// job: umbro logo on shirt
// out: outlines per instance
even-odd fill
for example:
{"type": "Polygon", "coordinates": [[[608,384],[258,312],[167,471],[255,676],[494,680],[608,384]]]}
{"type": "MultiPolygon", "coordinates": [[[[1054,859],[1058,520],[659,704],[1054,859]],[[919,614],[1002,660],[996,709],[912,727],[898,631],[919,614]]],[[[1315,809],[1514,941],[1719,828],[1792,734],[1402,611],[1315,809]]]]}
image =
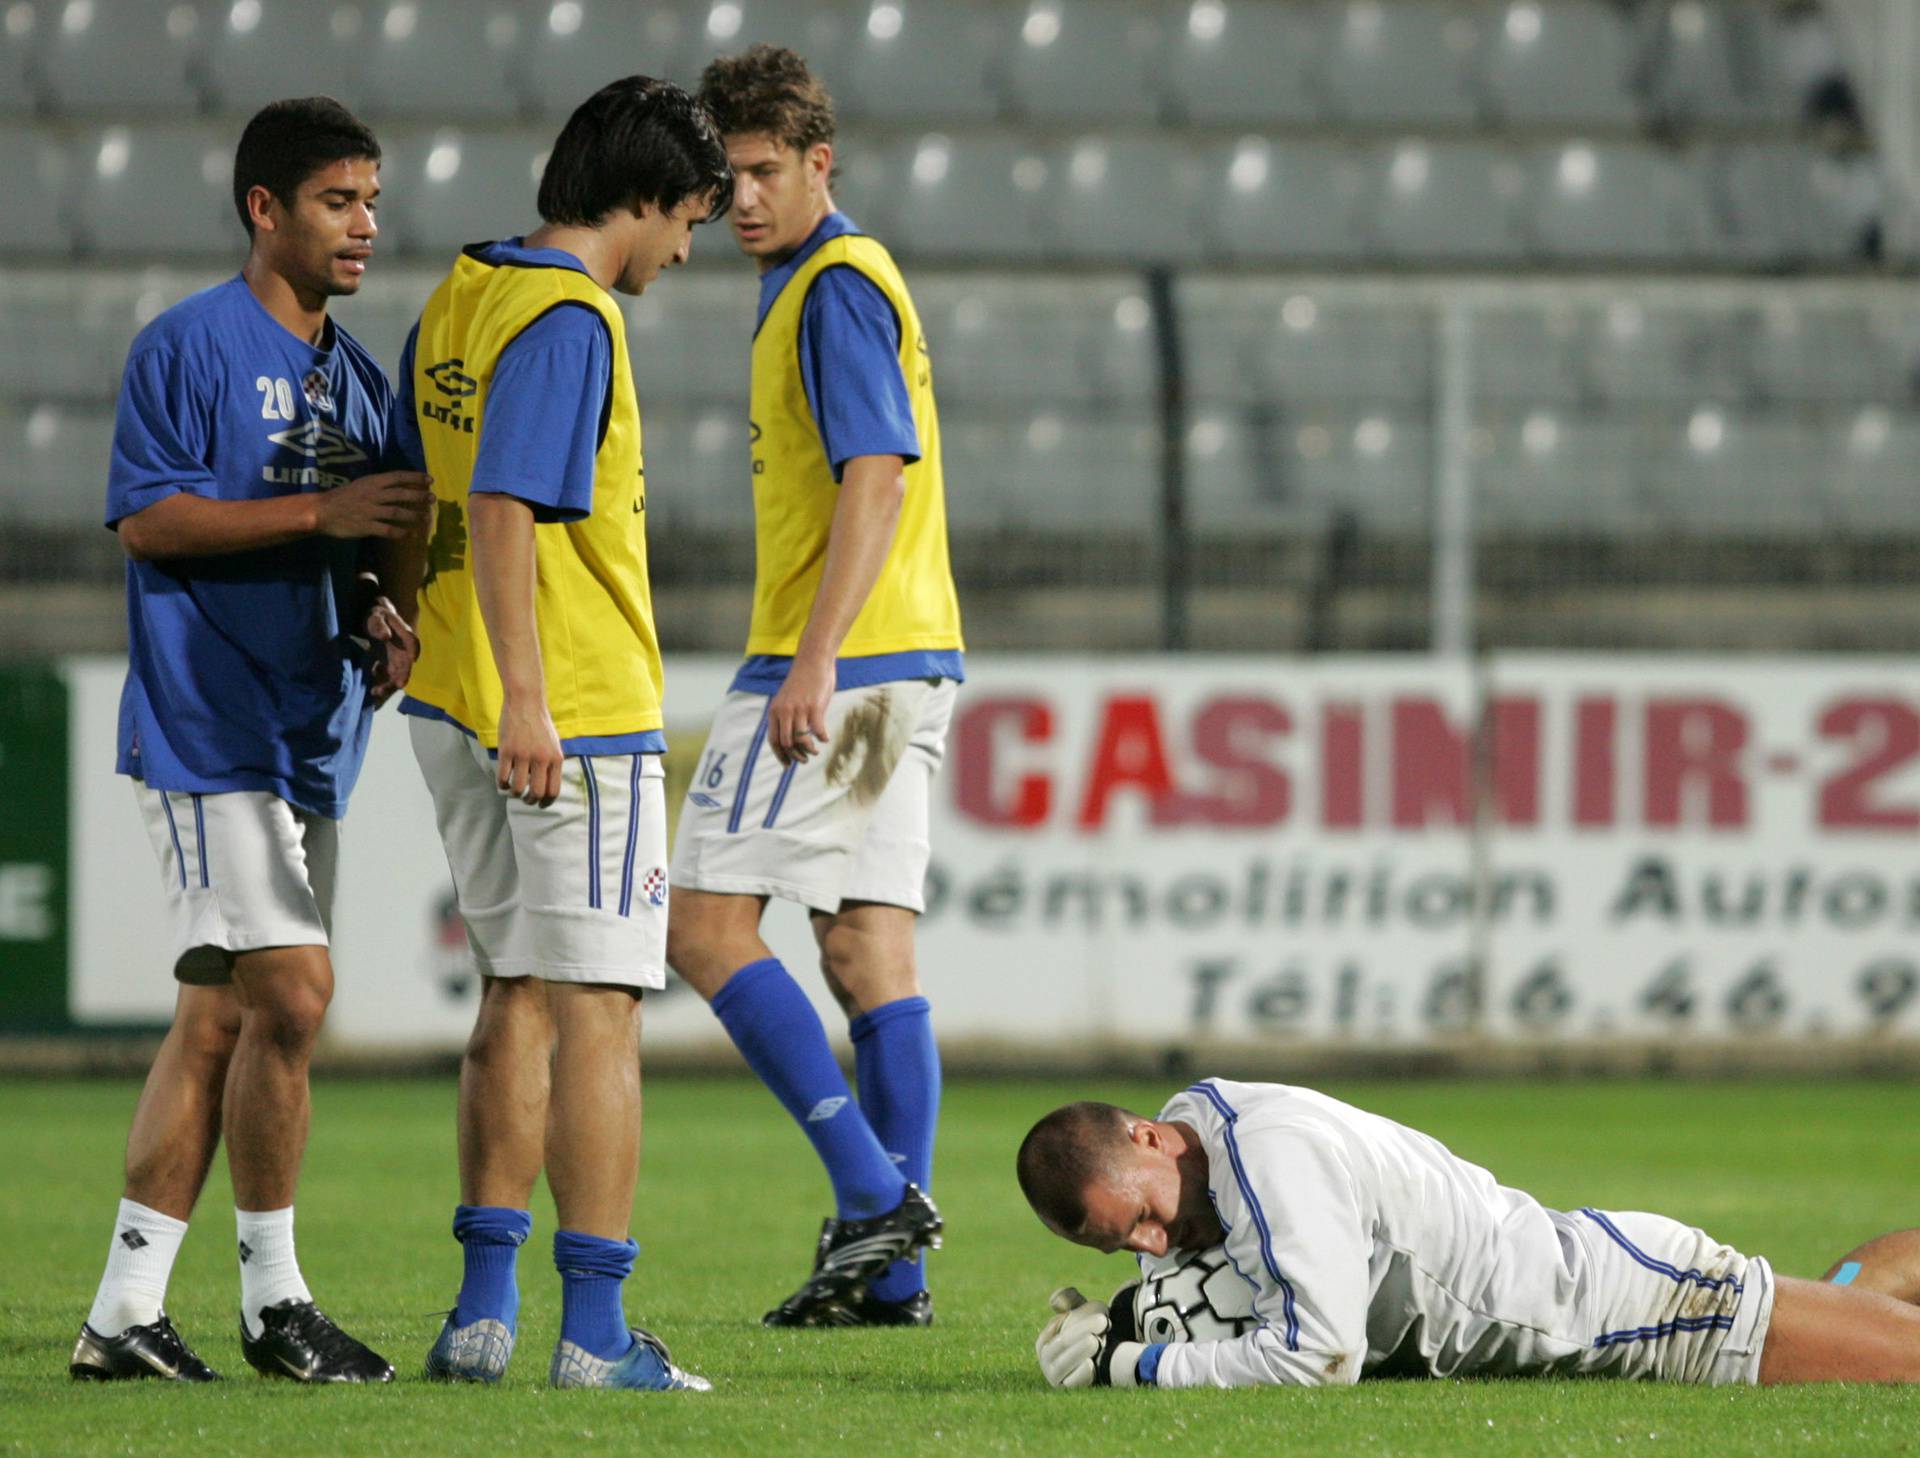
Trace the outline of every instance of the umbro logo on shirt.
{"type": "Polygon", "coordinates": [[[269,439],[272,443],[292,449],[321,465],[342,467],[365,462],[368,456],[337,427],[313,417],[300,426],[272,434],[269,439]]]}
{"type": "Polygon", "coordinates": [[[439,362],[427,368],[425,373],[439,391],[450,398],[461,399],[470,397],[477,392],[477,380],[462,371],[463,359],[454,358],[439,362]]]}

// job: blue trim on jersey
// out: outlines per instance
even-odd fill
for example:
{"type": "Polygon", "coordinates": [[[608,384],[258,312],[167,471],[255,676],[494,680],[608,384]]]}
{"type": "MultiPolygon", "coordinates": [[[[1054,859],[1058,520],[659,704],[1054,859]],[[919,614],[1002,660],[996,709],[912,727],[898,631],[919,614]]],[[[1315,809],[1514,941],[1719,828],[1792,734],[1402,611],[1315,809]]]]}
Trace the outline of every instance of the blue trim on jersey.
{"type": "Polygon", "coordinates": [[[773,827],[783,805],[798,765],[796,760],[785,766],[763,823],[762,829],[769,829],[773,827]]]}
{"type": "Polygon", "coordinates": [[[1735,1319],[1729,1315],[1697,1318],[1679,1318],[1652,1326],[1645,1326],[1604,1333],[1594,1339],[1593,1346],[1599,1348],[1636,1342],[1656,1340],[1680,1332],[1694,1332],[1719,1329],[1731,1330],[1735,1319]]]}
{"type": "MultiPolygon", "coordinates": [[[[567,737],[560,741],[563,754],[578,757],[629,754],[664,754],[667,750],[667,741],[663,730],[645,730],[620,735],[567,737]]],[[[478,737],[473,730],[436,706],[408,695],[403,697],[399,707],[400,714],[447,723],[472,739],[478,737]]],[[[497,759],[497,749],[488,749],[489,756],[497,759]]]]}
{"type": "Polygon", "coordinates": [[[209,873],[206,849],[205,821],[201,794],[191,793],[194,815],[200,885],[204,890],[210,887],[209,873]]]}
{"type": "MultiPolygon", "coordinates": [[[[885,654],[837,658],[835,692],[915,679],[946,679],[957,683],[965,681],[963,653],[958,649],[916,650],[885,654]]],[[[775,694],[784,684],[794,658],[790,655],[760,655],[747,656],[728,688],[731,692],[775,694]]]]}
{"type": "Polygon", "coordinates": [[[640,809],[642,774],[642,759],[636,753],[632,758],[629,810],[626,845],[623,861],[619,913],[623,918],[630,914],[633,885],[633,874],[637,844],[637,831],[640,809]]]}
{"type": "Polygon", "coordinates": [[[589,808],[588,839],[589,873],[589,907],[597,910],[602,908],[600,856],[601,811],[597,781],[591,759],[583,757],[580,761],[589,808]]]}
{"type": "Polygon", "coordinates": [[[1718,1289],[1730,1285],[1735,1293],[1744,1292],[1744,1284],[1730,1276],[1712,1277],[1697,1269],[1682,1271],[1672,1264],[1647,1255],[1635,1245],[1601,1212],[1589,1207],[1583,1207],[1579,1212],[1599,1225],[1606,1234],[1638,1263],[1645,1268],[1666,1276],[1680,1284],[1692,1283],[1706,1289],[1718,1289]]]}
{"type": "Polygon", "coordinates": [[[1297,1352],[1299,1330],[1293,1286],[1280,1271],[1272,1249],[1271,1229],[1247,1175],[1234,1132],[1238,1114],[1216,1089],[1203,1082],[1190,1086],[1188,1091],[1198,1094],[1209,1101],[1224,1120],[1223,1135],[1234,1175],[1256,1226],[1263,1263],[1269,1273],[1282,1290],[1286,1323],[1285,1342],[1288,1350],[1297,1352]]]}
{"type": "Polygon", "coordinates": [[[738,833],[752,776],[755,760],[764,741],[770,704],[763,711],[749,746],[742,768],[728,822],[728,834],[738,833]]]}
{"type": "Polygon", "coordinates": [[[180,880],[180,885],[183,892],[187,887],[187,876],[182,845],[167,790],[156,790],[161,799],[175,851],[180,880]]]}
{"type": "Polygon", "coordinates": [[[1137,1360],[1136,1367],[1136,1377],[1139,1384],[1150,1386],[1157,1384],[1157,1373],[1168,1343],[1155,1343],[1147,1345],[1137,1360]]]}

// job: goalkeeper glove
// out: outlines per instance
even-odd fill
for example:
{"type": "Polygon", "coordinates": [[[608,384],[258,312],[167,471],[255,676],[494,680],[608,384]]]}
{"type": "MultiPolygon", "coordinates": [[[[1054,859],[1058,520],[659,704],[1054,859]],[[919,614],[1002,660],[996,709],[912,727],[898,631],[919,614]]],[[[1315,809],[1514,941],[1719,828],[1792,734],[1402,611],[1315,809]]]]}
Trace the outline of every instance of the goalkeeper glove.
{"type": "Polygon", "coordinates": [[[1137,1365],[1145,1345],[1131,1339],[1131,1292],[1126,1292],[1128,1319],[1124,1326],[1116,1323],[1108,1307],[1090,1304],[1076,1288],[1068,1287],[1054,1292],[1049,1302],[1055,1314],[1036,1340],[1036,1354],[1045,1377],[1054,1387],[1081,1388],[1092,1386],[1131,1387],[1137,1385],[1137,1365]]]}

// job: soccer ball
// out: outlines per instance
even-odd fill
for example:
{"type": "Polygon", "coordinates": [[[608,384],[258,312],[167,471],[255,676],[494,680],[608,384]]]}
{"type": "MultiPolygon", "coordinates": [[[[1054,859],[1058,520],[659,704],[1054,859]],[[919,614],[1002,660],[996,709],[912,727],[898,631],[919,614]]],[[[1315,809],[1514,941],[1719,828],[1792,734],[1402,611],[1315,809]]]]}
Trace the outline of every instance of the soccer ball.
{"type": "Polygon", "coordinates": [[[1134,1294],[1134,1314],[1139,1340],[1149,1343],[1234,1339],[1260,1324],[1252,1308],[1253,1288],[1232,1266],[1223,1246],[1185,1255],[1177,1263],[1143,1279],[1134,1294]]]}

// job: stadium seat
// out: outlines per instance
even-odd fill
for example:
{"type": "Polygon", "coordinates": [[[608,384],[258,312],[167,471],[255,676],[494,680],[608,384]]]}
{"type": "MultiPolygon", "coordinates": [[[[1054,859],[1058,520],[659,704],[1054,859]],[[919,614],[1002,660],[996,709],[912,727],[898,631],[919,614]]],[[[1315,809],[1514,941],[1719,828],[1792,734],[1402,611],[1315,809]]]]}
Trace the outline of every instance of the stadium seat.
{"type": "Polygon", "coordinates": [[[69,200],[79,169],[73,147],[51,128],[24,125],[0,125],[0,195],[6,198],[6,207],[0,207],[0,246],[10,258],[28,257],[65,258],[72,250],[69,200]]]}
{"type": "Polygon", "coordinates": [[[668,551],[673,530],[751,532],[753,515],[747,419],[744,407],[665,403],[643,406],[645,460],[648,488],[647,511],[654,552],[668,551]]]}
{"type": "Polygon", "coordinates": [[[1769,143],[1732,147],[1719,159],[1718,182],[1724,201],[1725,228],[1720,241],[1730,256],[1744,262],[1775,265],[1832,264],[1868,257],[1870,236],[1878,229],[1884,200],[1878,171],[1871,157],[1832,157],[1800,145],[1769,143]]]}
{"type": "Polygon", "coordinates": [[[87,409],[45,402],[13,402],[0,405],[0,451],[8,463],[8,489],[0,492],[0,522],[21,526],[97,529],[102,520],[113,430],[112,407],[87,409]]]}
{"type": "Polygon", "coordinates": [[[996,113],[999,102],[988,81],[997,47],[1009,43],[1006,13],[961,0],[878,0],[858,12],[859,22],[840,54],[832,58],[845,82],[833,88],[838,113],[851,119],[943,123],[986,120],[996,113]]]}
{"type": "Polygon", "coordinates": [[[1909,411],[1894,412],[1871,410],[1837,418],[1816,443],[1815,474],[1827,487],[1825,503],[1833,525],[1843,534],[1869,537],[1920,532],[1920,491],[1915,491],[1913,463],[1920,458],[1920,417],[1909,411]]]}
{"type": "Polygon", "coordinates": [[[1039,404],[1067,407],[1105,402],[1145,414],[1155,393],[1157,376],[1148,306],[1136,279],[931,277],[915,282],[915,299],[929,342],[936,392],[942,408],[966,411],[1039,404]]]}
{"type": "Polygon", "coordinates": [[[1540,255],[1555,262],[1677,264],[1702,256],[1702,184],[1698,169],[1687,157],[1649,146],[1574,142],[1535,149],[1529,191],[1533,238],[1540,255]]]}
{"type": "Polygon", "coordinates": [[[1402,301],[1361,302],[1342,295],[1228,279],[1185,280],[1180,288],[1191,399],[1197,404],[1270,401],[1290,408],[1307,403],[1360,415],[1376,407],[1402,414],[1428,408],[1432,351],[1430,310],[1402,301]]]}
{"type": "Polygon", "coordinates": [[[13,6],[0,24],[0,119],[21,119],[32,114],[37,104],[33,82],[37,44],[52,21],[52,16],[42,16],[32,4],[13,6]]]}
{"type": "Polygon", "coordinates": [[[1741,352],[1751,368],[1758,399],[1782,405],[1848,403],[1902,406],[1914,400],[1920,353],[1915,350],[1920,318],[1913,310],[1894,311],[1883,304],[1874,309],[1862,303],[1799,302],[1778,295],[1743,319],[1741,352]]]}
{"type": "Polygon", "coordinates": [[[390,204],[383,211],[384,244],[409,256],[438,260],[446,267],[464,244],[525,233],[539,224],[535,203],[539,165],[551,141],[532,131],[445,131],[394,133],[384,145],[389,156],[383,170],[390,204]]]}
{"type": "Polygon", "coordinates": [[[1517,259],[1523,253],[1524,239],[1513,221],[1528,179],[1525,167],[1506,152],[1480,144],[1403,142],[1377,154],[1371,222],[1374,248],[1381,256],[1401,261],[1479,263],[1517,259]]]}
{"type": "Polygon", "coordinates": [[[191,4],[164,4],[157,0],[72,0],[64,5],[41,5],[36,29],[45,27],[37,39],[38,65],[52,105],[61,114],[76,116],[147,114],[171,117],[191,116],[200,109],[200,94],[195,75],[204,38],[199,8],[191,4]]]}
{"type": "Polygon", "coordinates": [[[380,24],[377,13],[370,19],[361,9],[297,0],[243,0],[230,6],[214,6],[207,13],[205,80],[218,109],[243,116],[276,99],[319,94],[332,95],[354,108],[363,105],[359,62],[368,44],[367,30],[380,24]]]}
{"type": "Polygon", "coordinates": [[[686,5],[638,4],[622,0],[554,0],[553,4],[536,6],[527,27],[525,84],[533,106],[552,122],[562,121],[588,96],[606,83],[635,72],[666,76],[685,82],[696,75],[705,51],[704,21],[686,5]]]}
{"type": "MultiPolygon", "coordinates": [[[[886,242],[891,240],[896,187],[907,174],[898,170],[898,157],[890,151],[883,133],[850,131],[841,133],[836,140],[831,193],[836,209],[847,215],[862,230],[886,242]]],[[[724,257],[737,264],[738,252],[723,221],[696,236],[695,257],[724,257]]]]}
{"type": "Polygon", "coordinates": [[[1315,121],[1326,104],[1320,91],[1317,65],[1323,41],[1318,12],[1289,4],[1236,0],[1213,7],[1190,6],[1165,52],[1168,107],[1174,119],[1200,126],[1268,127],[1305,125],[1315,121]]]}
{"type": "Polygon", "coordinates": [[[1569,304],[1544,305],[1531,300],[1504,307],[1475,308],[1471,320],[1470,347],[1471,395],[1477,400],[1502,406],[1535,404],[1565,407],[1590,398],[1594,392],[1590,361],[1590,342],[1577,310],[1569,304]]]}
{"type": "Polygon", "coordinates": [[[1638,119],[1639,105],[1631,87],[1636,57],[1632,36],[1618,9],[1592,0],[1557,0],[1543,4],[1533,0],[1513,0],[1489,35],[1483,58],[1485,84],[1494,112],[1510,130],[1538,126],[1630,127],[1638,119]]]}
{"type": "Polygon", "coordinates": [[[332,301],[330,314],[376,357],[390,377],[397,376],[402,350],[433,289],[444,275],[444,266],[429,262],[408,265],[378,253],[358,293],[332,301]]]}
{"type": "Polygon", "coordinates": [[[1277,458],[1288,460],[1287,496],[1313,517],[1350,515],[1364,531],[1400,538],[1424,535],[1429,528],[1432,472],[1429,426],[1424,418],[1371,410],[1362,414],[1292,409],[1276,427],[1284,433],[1275,448],[1277,458]]]}
{"type": "Polygon", "coordinates": [[[390,0],[383,11],[370,14],[361,44],[365,57],[362,88],[369,117],[433,121],[508,119],[520,112],[518,58],[524,51],[525,38],[520,10],[508,0],[390,0]]]}
{"type": "Polygon", "coordinates": [[[1058,253],[1076,260],[1108,260],[1125,263],[1185,263],[1199,259],[1205,246],[1198,220],[1203,205],[1202,161],[1186,148],[1161,134],[1119,136],[1090,134],[1062,142],[1051,150],[1049,175],[1057,182],[1046,194],[1053,212],[1053,235],[1058,253]]]}
{"type": "Polygon", "coordinates": [[[673,278],[636,299],[622,300],[629,322],[629,349],[645,420],[657,400],[710,408],[717,405],[746,418],[756,293],[751,269],[737,260],[732,271],[673,278]]]}
{"type": "Polygon", "coordinates": [[[1690,307],[1668,301],[1662,306],[1648,306],[1624,297],[1613,306],[1591,311],[1583,315],[1587,367],[1598,400],[1640,411],[1709,402],[1738,407],[1754,392],[1752,372],[1738,328],[1724,307],[1690,307]]]}
{"type": "Polygon", "coordinates": [[[1357,211],[1367,182],[1363,154],[1334,144],[1268,142],[1258,136],[1212,146],[1201,150],[1203,204],[1193,222],[1208,237],[1213,252],[1228,261],[1290,263],[1305,261],[1352,262],[1364,247],[1357,223],[1357,211]]]}
{"type": "Polygon", "coordinates": [[[1684,0],[1680,3],[1644,7],[1652,32],[1648,35],[1652,107],[1668,125],[1683,126],[1698,122],[1791,125],[1799,109],[1781,64],[1775,23],[1767,6],[1721,0],[1684,0]]]}
{"type": "Polygon", "coordinates": [[[1595,418],[1578,411],[1542,409],[1523,413],[1499,413],[1480,426],[1488,448],[1472,465],[1474,531],[1479,537],[1597,535],[1624,537],[1649,534],[1657,526],[1634,463],[1644,450],[1634,427],[1606,417],[1595,418]]]}
{"type": "Polygon", "coordinates": [[[1049,243],[1044,211],[1050,195],[1065,186],[1038,148],[1004,135],[969,136],[962,145],[932,134],[896,145],[886,163],[891,174],[901,178],[891,225],[903,254],[931,259],[961,258],[1019,262],[1040,258],[1049,243]]]}
{"type": "Polygon", "coordinates": [[[9,344],[0,354],[0,399],[33,399],[112,408],[125,355],[142,321],[191,290],[146,284],[137,279],[94,279],[62,271],[15,271],[0,298],[0,334],[9,344]]]}
{"type": "Polygon", "coordinates": [[[1137,417],[1040,409],[1031,413],[942,412],[943,462],[949,518],[956,531],[1033,528],[1063,530],[1093,528],[1103,532],[1145,529],[1157,510],[1159,470],[1157,435],[1152,422],[1137,417]]]}
{"type": "Polygon", "coordinates": [[[1166,39],[1155,11],[1147,6],[1119,6],[1097,0],[1035,0],[1006,50],[1005,91],[1008,110],[1021,119],[1043,122],[1077,120],[1112,125],[1155,120],[1161,107],[1157,78],[1163,63],[1166,39]]]}
{"type": "Polygon", "coordinates": [[[1199,533],[1270,531],[1303,525],[1316,514],[1300,499],[1296,452],[1291,442],[1290,414],[1266,406],[1241,410],[1201,409],[1190,417],[1184,449],[1189,525],[1199,533]]]}
{"type": "Polygon", "coordinates": [[[1712,416],[1718,423],[1711,435],[1701,436],[1698,415],[1666,421],[1648,455],[1649,494],[1658,528],[1689,534],[1731,538],[1818,537],[1831,524],[1816,468],[1817,453],[1808,432],[1799,422],[1770,422],[1729,412],[1712,416]]]}
{"type": "Polygon", "coordinates": [[[237,266],[245,254],[247,238],[232,201],[233,137],[223,129],[158,126],[111,127],[81,135],[74,158],[77,175],[77,232],[82,247],[90,256],[146,259],[157,255],[224,257],[237,266]]]}
{"type": "Polygon", "coordinates": [[[1463,125],[1474,120],[1480,108],[1470,78],[1480,41],[1483,18],[1475,9],[1425,0],[1350,0],[1338,10],[1329,37],[1322,70],[1332,116],[1351,125],[1463,125]]]}

